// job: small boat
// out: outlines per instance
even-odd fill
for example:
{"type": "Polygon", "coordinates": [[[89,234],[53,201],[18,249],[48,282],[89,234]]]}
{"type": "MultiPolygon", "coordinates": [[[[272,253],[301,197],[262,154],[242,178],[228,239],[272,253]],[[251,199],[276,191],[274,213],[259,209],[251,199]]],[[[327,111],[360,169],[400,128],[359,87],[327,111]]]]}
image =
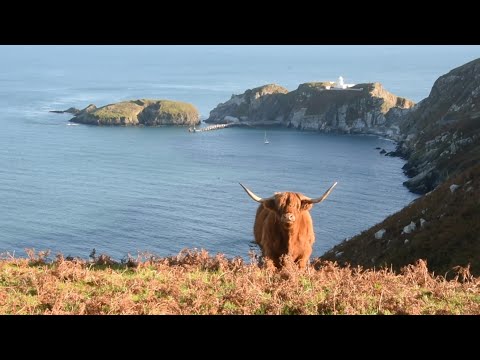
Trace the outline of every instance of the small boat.
{"type": "Polygon", "coordinates": [[[266,135],[266,131],[265,130],[264,143],[265,144],[269,144],[269,142],[266,135]]]}

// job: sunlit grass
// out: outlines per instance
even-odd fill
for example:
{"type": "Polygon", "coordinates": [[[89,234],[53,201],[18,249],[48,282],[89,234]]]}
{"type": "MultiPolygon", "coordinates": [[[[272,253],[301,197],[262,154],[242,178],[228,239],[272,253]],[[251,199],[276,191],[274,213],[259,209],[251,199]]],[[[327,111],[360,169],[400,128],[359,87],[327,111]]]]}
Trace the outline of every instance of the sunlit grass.
{"type": "Polygon", "coordinates": [[[207,252],[185,250],[176,256],[158,259],[146,256],[120,263],[113,262],[108,256],[92,256],[92,260],[71,259],[67,260],[60,256],[48,262],[48,252],[38,253],[29,250],[29,258],[23,259],[10,257],[0,260],[0,313],[5,314],[480,314],[480,280],[471,276],[466,268],[458,269],[457,278],[449,280],[430,274],[424,261],[405,267],[400,274],[387,269],[365,271],[360,268],[338,267],[335,263],[316,260],[305,270],[300,270],[287,259],[283,268],[279,271],[269,264],[261,267],[253,259],[248,263],[239,258],[227,259],[222,255],[210,256],[207,252]]]}

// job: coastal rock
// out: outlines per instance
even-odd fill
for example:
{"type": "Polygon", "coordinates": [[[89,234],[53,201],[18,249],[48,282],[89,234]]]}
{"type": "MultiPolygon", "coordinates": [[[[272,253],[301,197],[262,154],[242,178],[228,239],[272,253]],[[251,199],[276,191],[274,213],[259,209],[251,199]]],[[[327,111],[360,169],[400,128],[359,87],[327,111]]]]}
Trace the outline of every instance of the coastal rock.
{"type": "Polygon", "coordinates": [[[281,122],[287,110],[286,103],[287,98],[285,96],[288,92],[288,90],[276,84],[269,84],[249,90],[240,95],[232,95],[231,99],[225,102],[220,104],[210,112],[210,117],[204,122],[209,123],[222,124],[230,122],[232,118],[242,121],[272,123],[281,122]]]}
{"type": "Polygon", "coordinates": [[[331,84],[327,82],[312,82],[302,84],[295,90],[290,92],[281,86],[271,84],[245,91],[242,95],[232,95],[231,99],[219,105],[211,111],[206,123],[226,123],[228,118],[236,118],[241,123],[254,126],[278,126],[313,131],[384,135],[394,139],[398,138],[400,134],[400,122],[408,110],[414,106],[413,102],[390,93],[384,89],[380,83],[373,83],[359,84],[344,90],[338,90],[329,89],[331,84]]]}
{"type": "Polygon", "coordinates": [[[238,123],[239,121],[239,119],[235,117],[231,116],[225,116],[224,120],[225,120],[226,123],[238,123]]]}
{"type": "Polygon", "coordinates": [[[375,238],[375,239],[379,240],[383,238],[383,237],[386,232],[386,230],[384,229],[382,229],[378,231],[374,234],[375,238]]]}
{"type": "Polygon", "coordinates": [[[111,104],[98,108],[92,104],[79,112],[74,118],[70,119],[71,122],[94,125],[119,126],[156,126],[167,125],[188,126],[197,125],[200,123],[198,110],[192,105],[182,102],[166,100],[160,100],[140,99],[142,100],[127,101],[111,104]]]}
{"type": "Polygon", "coordinates": [[[427,222],[425,219],[421,218],[420,221],[420,228],[423,228],[427,222]]]}
{"type": "Polygon", "coordinates": [[[461,185],[453,184],[450,186],[450,189],[451,193],[454,193],[460,186],[461,185]]]}
{"type": "Polygon", "coordinates": [[[68,108],[70,109],[64,110],[52,110],[48,112],[57,113],[68,113],[76,115],[77,114],[81,112],[82,111],[73,107],[68,108]]]}
{"type": "Polygon", "coordinates": [[[403,228],[403,232],[401,233],[409,234],[414,231],[416,230],[416,226],[414,222],[412,221],[411,220],[410,224],[409,224],[403,228]]]}

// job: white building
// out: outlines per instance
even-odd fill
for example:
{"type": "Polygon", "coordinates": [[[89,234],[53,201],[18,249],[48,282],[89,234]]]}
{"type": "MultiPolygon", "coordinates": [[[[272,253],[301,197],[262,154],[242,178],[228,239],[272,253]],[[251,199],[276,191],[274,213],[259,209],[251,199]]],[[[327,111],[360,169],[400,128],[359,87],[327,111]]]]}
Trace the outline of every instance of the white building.
{"type": "Polygon", "coordinates": [[[338,79],[338,81],[334,84],[333,88],[336,89],[346,89],[355,86],[355,84],[345,84],[342,76],[341,75],[338,79]]]}

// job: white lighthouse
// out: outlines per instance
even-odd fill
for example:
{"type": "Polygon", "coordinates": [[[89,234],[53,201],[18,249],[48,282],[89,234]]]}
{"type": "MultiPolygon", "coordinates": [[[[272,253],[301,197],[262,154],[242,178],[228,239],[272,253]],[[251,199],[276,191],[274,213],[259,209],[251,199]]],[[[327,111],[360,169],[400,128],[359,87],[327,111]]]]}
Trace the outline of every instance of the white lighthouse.
{"type": "Polygon", "coordinates": [[[334,88],[337,89],[346,89],[354,86],[356,84],[345,84],[342,76],[339,76],[338,81],[335,83],[334,88]]]}

